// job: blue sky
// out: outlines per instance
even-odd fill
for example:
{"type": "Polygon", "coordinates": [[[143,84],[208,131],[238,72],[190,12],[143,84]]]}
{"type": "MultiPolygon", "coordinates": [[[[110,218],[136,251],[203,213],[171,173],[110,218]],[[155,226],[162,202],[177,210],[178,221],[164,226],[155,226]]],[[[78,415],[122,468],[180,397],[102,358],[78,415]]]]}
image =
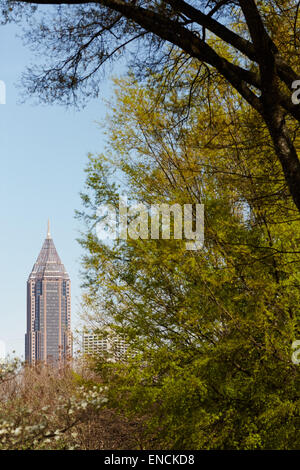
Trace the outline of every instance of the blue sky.
{"type": "Polygon", "coordinates": [[[0,166],[1,225],[0,236],[1,257],[0,280],[1,291],[0,314],[0,340],[5,341],[7,353],[15,350],[18,356],[24,355],[24,336],[26,325],[26,281],[45,238],[48,216],[51,222],[51,233],[58,252],[71,278],[72,284],[72,328],[78,324],[77,305],[80,298],[80,263],[81,249],[76,240],[79,234],[80,222],[74,219],[74,210],[80,208],[79,192],[84,188],[84,168],[87,162],[87,152],[97,153],[104,150],[104,136],[97,123],[104,120],[107,112],[103,100],[111,94],[111,82],[108,75],[103,84],[101,97],[90,102],[83,111],[67,110],[61,106],[34,105],[29,101],[24,104],[17,104],[20,99],[20,91],[16,85],[25,66],[32,62],[32,54],[15,35],[20,32],[17,26],[0,27],[0,79],[6,83],[6,105],[0,105],[0,166]]]}

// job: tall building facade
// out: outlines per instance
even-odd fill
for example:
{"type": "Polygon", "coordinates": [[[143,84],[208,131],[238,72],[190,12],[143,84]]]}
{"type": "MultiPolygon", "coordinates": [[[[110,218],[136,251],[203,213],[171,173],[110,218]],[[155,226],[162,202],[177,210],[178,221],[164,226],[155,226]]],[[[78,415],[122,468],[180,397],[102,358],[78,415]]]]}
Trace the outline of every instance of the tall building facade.
{"type": "Polygon", "coordinates": [[[71,286],[70,279],[66,270],[59,257],[50,233],[50,226],[48,221],[48,229],[47,236],[43,244],[42,248],[30,274],[27,283],[27,331],[25,335],[25,359],[28,363],[33,365],[39,362],[61,364],[71,359],[72,355],[71,312],[71,286]]]}

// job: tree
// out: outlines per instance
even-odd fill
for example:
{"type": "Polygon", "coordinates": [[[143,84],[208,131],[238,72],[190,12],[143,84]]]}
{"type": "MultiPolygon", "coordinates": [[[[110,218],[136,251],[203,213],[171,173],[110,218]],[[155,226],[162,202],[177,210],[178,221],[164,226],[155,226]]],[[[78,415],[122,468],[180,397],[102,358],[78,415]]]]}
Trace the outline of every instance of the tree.
{"type": "Polygon", "coordinates": [[[190,97],[191,83],[198,80],[198,63],[182,66],[182,76],[175,81],[176,70],[171,77],[173,87],[165,94],[164,74],[154,76],[141,88],[135,75],[117,82],[117,99],[110,105],[111,119],[108,129],[109,146],[105,155],[91,156],[87,171],[86,190],[82,197],[85,207],[81,217],[89,224],[81,243],[87,252],[84,260],[87,309],[95,308],[95,322],[106,321],[129,345],[128,357],[117,363],[98,358],[96,367],[108,389],[109,404],[123,412],[142,417],[149,423],[149,448],[198,449],[294,449],[299,447],[297,428],[299,424],[299,367],[291,362],[291,345],[299,333],[299,282],[297,241],[299,237],[299,221],[291,200],[287,196],[278,161],[271,147],[267,129],[252,109],[245,105],[225,80],[211,82],[209,92],[201,87],[190,97]],[[94,229],[99,204],[110,203],[117,208],[120,189],[114,181],[113,170],[118,171],[130,199],[136,202],[201,203],[205,205],[205,248],[199,251],[187,251],[183,240],[130,240],[106,244],[97,239],[94,229]],[[189,116],[182,121],[188,108],[189,116]]]}
{"type": "MultiPolygon", "coordinates": [[[[47,100],[64,100],[68,103],[76,98],[76,91],[84,90],[87,96],[98,92],[99,86],[97,75],[103,64],[116,56],[134,41],[143,41],[147,48],[141,49],[137,48],[136,55],[143,67],[168,61],[170,51],[166,44],[181,51],[187,59],[196,58],[200,67],[208,67],[209,73],[206,81],[210,80],[212,70],[216,70],[262,118],[267,127],[291,195],[296,205],[300,211],[300,164],[289,123],[290,117],[299,124],[300,118],[300,106],[292,103],[291,90],[299,75],[299,3],[295,0],[268,0],[257,2],[253,0],[207,0],[187,2],[183,0],[137,0],[133,1],[117,0],[82,1],[76,0],[49,0],[48,4],[65,5],[54,12],[51,25],[44,21],[34,31],[31,24],[27,38],[38,47],[42,44],[47,47],[47,55],[52,50],[52,62],[39,71],[29,70],[25,82],[30,93],[36,93],[47,100]],[[230,56],[226,58],[223,53],[225,46],[229,48],[230,56]]],[[[43,1],[18,0],[7,5],[22,3],[39,4],[43,1]]]]}

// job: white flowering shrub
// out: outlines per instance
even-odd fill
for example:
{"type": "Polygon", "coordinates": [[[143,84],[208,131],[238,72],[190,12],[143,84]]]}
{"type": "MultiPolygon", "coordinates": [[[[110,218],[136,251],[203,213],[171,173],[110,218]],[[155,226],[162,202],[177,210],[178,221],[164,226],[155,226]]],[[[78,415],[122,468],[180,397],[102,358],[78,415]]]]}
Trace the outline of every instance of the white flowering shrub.
{"type": "Polygon", "coordinates": [[[79,385],[77,376],[69,369],[61,371],[41,366],[33,369],[22,367],[18,361],[12,361],[1,365],[0,372],[0,450],[24,449],[71,449],[80,448],[77,429],[85,423],[97,417],[107,400],[104,388],[99,384],[93,384],[79,385]]]}
{"type": "Polygon", "coordinates": [[[15,358],[13,358],[13,359],[1,362],[0,363],[0,386],[3,384],[8,382],[15,378],[17,374],[21,367],[21,363],[19,359],[15,358]]]}

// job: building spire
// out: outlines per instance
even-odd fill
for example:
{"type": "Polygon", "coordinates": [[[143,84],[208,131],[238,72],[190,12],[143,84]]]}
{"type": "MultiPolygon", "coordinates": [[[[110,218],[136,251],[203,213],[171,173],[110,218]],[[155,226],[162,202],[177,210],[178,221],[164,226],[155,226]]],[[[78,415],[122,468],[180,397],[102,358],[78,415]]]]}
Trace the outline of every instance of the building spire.
{"type": "Polygon", "coordinates": [[[51,239],[50,226],[50,221],[48,218],[47,236],[47,239],[51,239]]]}

